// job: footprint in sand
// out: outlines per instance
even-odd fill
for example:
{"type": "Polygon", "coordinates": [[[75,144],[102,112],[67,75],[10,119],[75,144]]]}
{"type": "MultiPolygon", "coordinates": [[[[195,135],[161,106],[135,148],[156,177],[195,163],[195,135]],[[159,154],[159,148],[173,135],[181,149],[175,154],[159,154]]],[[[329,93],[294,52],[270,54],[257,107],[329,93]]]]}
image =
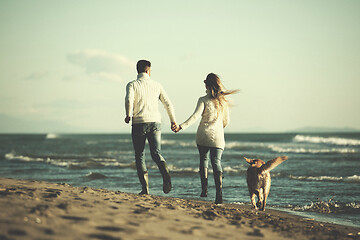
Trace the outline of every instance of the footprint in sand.
{"type": "Polygon", "coordinates": [[[134,213],[139,214],[147,212],[152,209],[154,208],[146,206],[145,206],[138,204],[135,206],[139,208],[137,209],[136,210],[135,208],[134,213]]]}
{"type": "Polygon", "coordinates": [[[170,210],[174,210],[178,208],[177,207],[173,205],[169,204],[168,205],[167,203],[166,208],[170,210]]]}
{"type": "Polygon", "coordinates": [[[84,217],[70,216],[62,216],[62,218],[67,220],[82,221],[88,221],[89,219],[84,217]]]}
{"type": "Polygon", "coordinates": [[[58,189],[46,189],[45,193],[46,192],[47,193],[43,194],[44,199],[45,198],[56,198],[60,195],[62,190],[58,189]]]}
{"type": "Polygon", "coordinates": [[[14,236],[26,236],[27,234],[27,232],[21,229],[10,229],[9,231],[8,229],[8,234],[14,236]]]}
{"type": "Polygon", "coordinates": [[[264,237],[264,234],[261,233],[260,229],[254,229],[253,232],[248,232],[247,235],[249,236],[260,237],[264,237]]]}
{"type": "Polygon", "coordinates": [[[85,201],[87,200],[84,199],[79,197],[75,197],[74,200],[85,201]]]}
{"type": "Polygon", "coordinates": [[[36,206],[31,208],[29,212],[32,213],[41,214],[39,215],[44,215],[47,211],[49,208],[49,206],[44,204],[40,204],[36,206]]]}
{"type": "Polygon", "coordinates": [[[61,209],[66,210],[68,209],[68,203],[61,203],[56,206],[61,209]]]}
{"type": "Polygon", "coordinates": [[[90,235],[86,235],[90,238],[102,240],[120,240],[122,239],[118,237],[114,237],[110,235],[102,234],[88,234],[90,235]]]}
{"type": "Polygon", "coordinates": [[[140,223],[136,222],[133,222],[129,221],[128,224],[133,226],[137,226],[135,227],[140,226],[140,223]]]}
{"type": "Polygon", "coordinates": [[[191,228],[186,230],[184,229],[179,231],[180,233],[185,234],[194,234],[195,229],[196,230],[199,230],[203,228],[200,226],[193,226],[195,227],[191,227],[191,228]]]}
{"type": "Polygon", "coordinates": [[[54,193],[55,192],[59,192],[63,191],[60,189],[56,189],[48,188],[44,191],[54,193]]]}
{"type": "Polygon", "coordinates": [[[99,226],[95,228],[98,230],[109,232],[124,232],[128,234],[130,234],[136,232],[134,229],[130,228],[126,228],[111,226],[99,226]]]}
{"type": "Polygon", "coordinates": [[[52,198],[56,198],[61,194],[59,193],[46,193],[42,195],[43,198],[47,198],[48,199],[52,198]]]}
{"type": "Polygon", "coordinates": [[[139,214],[147,212],[151,209],[149,208],[143,207],[139,207],[139,208],[134,210],[135,215],[136,214],[139,214]]]}
{"type": "Polygon", "coordinates": [[[44,228],[43,230],[45,234],[49,235],[53,235],[56,233],[50,228],[44,228]]]}
{"type": "Polygon", "coordinates": [[[208,210],[207,210],[202,213],[202,217],[206,220],[214,220],[217,216],[218,218],[218,213],[217,215],[214,211],[208,210]]]}
{"type": "Polygon", "coordinates": [[[8,238],[7,236],[0,234],[0,239],[3,240],[13,240],[13,238],[8,238]]]}
{"type": "Polygon", "coordinates": [[[107,226],[99,226],[95,228],[102,231],[118,232],[124,231],[124,229],[119,227],[107,226]]]}

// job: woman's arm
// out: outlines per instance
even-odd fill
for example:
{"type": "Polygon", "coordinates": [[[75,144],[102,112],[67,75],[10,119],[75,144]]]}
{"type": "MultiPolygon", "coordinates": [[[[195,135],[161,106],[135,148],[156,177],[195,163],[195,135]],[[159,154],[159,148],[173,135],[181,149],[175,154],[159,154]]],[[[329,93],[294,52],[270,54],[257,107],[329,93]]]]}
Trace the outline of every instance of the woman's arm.
{"type": "Polygon", "coordinates": [[[224,108],[223,113],[223,126],[224,128],[229,124],[230,120],[229,110],[229,106],[226,105],[224,108]]]}
{"type": "Polygon", "coordinates": [[[184,130],[185,129],[194,123],[202,114],[204,110],[204,101],[203,103],[202,98],[199,98],[197,105],[193,114],[183,123],[179,125],[180,128],[184,130]]]}

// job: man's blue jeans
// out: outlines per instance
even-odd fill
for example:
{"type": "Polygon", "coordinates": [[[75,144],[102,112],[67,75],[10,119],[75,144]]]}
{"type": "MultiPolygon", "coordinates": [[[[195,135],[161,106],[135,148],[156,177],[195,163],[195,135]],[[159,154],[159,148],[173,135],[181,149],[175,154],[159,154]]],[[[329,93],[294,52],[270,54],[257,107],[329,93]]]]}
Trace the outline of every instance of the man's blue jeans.
{"type": "Polygon", "coordinates": [[[209,163],[208,154],[209,156],[208,152],[210,151],[210,158],[212,166],[214,172],[222,172],[221,162],[222,152],[223,154],[223,149],[212,147],[208,147],[197,145],[200,157],[200,165],[199,167],[201,172],[204,168],[208,168],[208,161],[209,163]]]}
{"type": "Polygon", "coordinates": [[[147,172],[147,167],[146,167],[144,150],[146,141],[147,138],[149,144],[151,156],[154,162],[159,166],[159,162],[166,162],[162,156],[160,152],[161,152],[161,124],[156,122],[147,123],[135,124],[132,125],[132,136],[133,146],[135,151],[135,155],[136,165],[138,171],[142,171],[143,173],[147,172]]]}

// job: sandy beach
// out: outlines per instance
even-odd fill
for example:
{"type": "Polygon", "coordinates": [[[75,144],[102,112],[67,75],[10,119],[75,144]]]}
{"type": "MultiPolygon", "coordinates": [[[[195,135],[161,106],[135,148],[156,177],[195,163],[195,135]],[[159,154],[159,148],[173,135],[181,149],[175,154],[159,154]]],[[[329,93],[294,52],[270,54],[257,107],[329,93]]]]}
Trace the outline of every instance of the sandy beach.
{"type": "Polygon", "coordinates": [[[55,184],[44,182],[0,178],[0,239],[4,240],[13,239],[98,239],[102,240],[123,239],[360,239],[360,228],[351,227],[320,222],[269,209],[264,212],[253,211],[249,205],[233,205],[229,204],[217,205],[209,202],[148,195],[146,196],[85,187],[76,187],[66,184],[55,184]]]}

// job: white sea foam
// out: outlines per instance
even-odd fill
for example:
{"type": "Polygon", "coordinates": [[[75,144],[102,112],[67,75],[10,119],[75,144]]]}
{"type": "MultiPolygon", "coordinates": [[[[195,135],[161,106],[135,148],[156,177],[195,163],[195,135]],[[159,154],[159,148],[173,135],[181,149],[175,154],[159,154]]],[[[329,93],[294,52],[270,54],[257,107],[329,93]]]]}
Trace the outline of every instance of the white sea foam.
{"type": "Polygon", "coordinates": [[[226,172],[236,172],[234,173],[238,172],[238,169],[233,168],[229,166],[227,166],[223,168],[223,171],[226,172]]]}
{"type": "Polygon", "coordinates": [[[288,206],[291,208],[296,211],[306,211],[323,213],[332,214],[347,213],[354,214],[358,214],[360,209],[360,205],[356,203],[352,202],[353,203],[343,203],[332,200],[334,199],[330,199],[327,201],[322,201],[320,200],[316,202],[312,202],[310,205],[300,206],[288,206]]]}
{"type": "Polygon", "coordinates": [[[358,152],[354,149],[350,148],[331,148],[315,149],[303,148],[301,147],[297,148],[285,147],[281,147],[273,145],[269,145],[268,148],[275,152],[284,153],[310,153],[314,154],[329,153],[343,153],[345,154],[350,153],[354,153],[358,152]]]}
{"type": "Polygon", "coordinates": [[[255,148],[257,149],[266,147],[267,146],[263,143],[247,142],[229,141],[231,142],[226,142],[225,147],[227,149],[251,149],[255,148]]]}
{"type": "MultiPolygon", "coordinates": [[[[195,173],[199,172],[199,168],[185,167],[182,168],[169,164],[168,167],[171,172],[175,172],[179,173],[183,172],[184,173],[190,173],[195,172],[195,173]]],[[[223,168],[223,171],[227,173],[235,173],[244,172],[247,170],[242,166],[235,166],[233,167],[227,166],[223,168]]],[[[153,166],[149,168],[153,169],[157,169],[157,166],[155,165],[154,164],[153,166]]],[[[212,173],[213,171],[210,167],[207,172],[212,173]]]]}
{"type": "Polygon", "coordinates": [[[163,145],[168,145],[172,146],[177,145],[183,147],[192,147],[196,146],[196,145],[195,141],[184,141],[168,140],[162,140],[161,143],[163,145]]]}
{"type": "Polygon", "coordinates": [[[360,140],[355,139],[341,138],[331,137],[325,138],[327,137],[312,136],[296,135],[293,140],[296,142],[301,142],[318,143],[323,144],[342,145],[347,145],[356,146],[360,145],[360,140]]]}
{"type": "Polygon", "coordinates": [[[70,165],[79,165],[79,163],[75,161],[67,160],[68,161],[63,161],[56,159],[52,159],[48,157],[44,158],[38,157],[34,157],[19,155],[15,155],[17,154],[12,152],[10,153],[5,154],[5,159],[10,160],[17,160],[27,162],[42,162],[50,164],[56,166],[64,167],[68,167],[70,165]]]}
{"type": "Polygon", "coordinates": [[[356,175],[352,175],[354,176],[349,176],[345,178],[344,177],[344,181],[351,182],[360,182],[360,176],[356,175]]]}
{"type": "Polygon", "coordinates": [[[27,156],[17,155],[14,153],[13,152],[5,154],[5,159],[10,160],[17,160],[29,162],[42,162],[45,160],[42,158],[35,158],[27,156]]]}
{"type": "Polygon", "coordinates": [[[107,140],[102,139],[100,140],[87,140],[86,143],[88,145],[92,145],[108,143],[114,143],[123,144],[132,143],[132,140],[130,139],[119,139],[113,140],[115,139],[107,140]]]}
{"type": "Polygon", "coordinates": [[[341,177],[325,176],[296,176],[290,175],[289,177],[290,179],[301,180],[318,181],[341,181],[345,178],[341,177]]]}
{"type": "Polygon", "coordinates": [[[58,138],[58,135],[51,133],[49,133],[46,135],[46,139],[54,139],[58,138]]]}
{"type": "Polygon", "coordinates": [[[45,160],[43,161],[52,165],[63,167],[67,167],[71,164],[76,164],[75,162],[69,161],[66,162],[53,159],[49,158],[48,158],[45,160]]]}
{"type": "Polygon", "coordinates": [[[169,170],[172,172],[198,172],[199,170],[194,168],[188,167],[182,168],[178,168],[174,166],[170,166],[172,167],[169,167],[169,170]]]}
{"type": "Polygon", "coordinates": [[[289,177],[290,179],[308,181],[325,181],[340,182],[344,181],[345,182],[360,182],[360,176],[355,175],[351,176],[342,177],[328,176],[296,176],[290,175],[289,177]]]}
{"type": "Polygon", "coordinates": [[[112,162],[111,163],[109,162],[107,163],[103,163],[104,166],[112,166],[120,168],[136,168],[135,162],[129,163],[112,162]]]}
{"type": "Polygon", "coordinates": [[[93,180],[100,179],[108,178],[104,175],[99,173],[93,172],[89,172],[86,176],[86,178],[93,180]]]}
{"type": "Polygon", "coordinates": [[[232,141],[232,142],[225,143],[227,144],[225,145],[226,149],[230,149],[237,148],[244,146],[244,144],[236,141],[232,141]]]}

